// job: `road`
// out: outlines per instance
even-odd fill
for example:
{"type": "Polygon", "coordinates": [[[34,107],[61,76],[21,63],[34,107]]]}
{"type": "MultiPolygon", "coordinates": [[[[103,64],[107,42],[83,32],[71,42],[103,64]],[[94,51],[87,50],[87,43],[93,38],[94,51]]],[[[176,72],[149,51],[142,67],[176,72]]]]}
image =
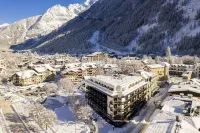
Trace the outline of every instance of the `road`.
{"type": "Polygon", "coordinates": [[[2,109],[0,109],[0,132],[6,133],[10,133],[8,126],[7,126],[5,118],[3,114],[2,109]]]}

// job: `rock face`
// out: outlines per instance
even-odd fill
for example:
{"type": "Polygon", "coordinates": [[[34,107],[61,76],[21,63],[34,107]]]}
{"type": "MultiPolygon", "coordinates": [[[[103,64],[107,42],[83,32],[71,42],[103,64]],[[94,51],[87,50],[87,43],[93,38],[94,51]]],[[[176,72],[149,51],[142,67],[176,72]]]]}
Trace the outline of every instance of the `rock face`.
{"type": "Polygon", "coordinates": [[[83,5],[77,4],[72,4],[67,7],[59,6],[61,5],[56,5],[48,9],[45,14],[24,19],[9,25],[3,25],[0,29],[0,47],[3,48],[8,48],[12,45],[16,45],[17,44],[22,43],[27,40],[32,38],[36,38],[47,34],[51,32],[56,29],[57,29],[65,23],[77,16],[80,13],[86,10],[88,7],[83,5]]]}

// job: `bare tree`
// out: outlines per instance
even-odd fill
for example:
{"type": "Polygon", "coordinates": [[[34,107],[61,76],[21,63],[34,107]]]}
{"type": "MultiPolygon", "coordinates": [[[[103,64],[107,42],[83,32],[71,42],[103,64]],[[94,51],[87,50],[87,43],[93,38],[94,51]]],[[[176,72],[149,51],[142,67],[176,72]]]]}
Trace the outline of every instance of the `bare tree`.
{"type": "Polygon", "coordinates": [[[92,118],[92,110],[89,106],[85,105],[87,106],[81,106],[77,109],[76,114],[77,118],[82,121],[86,122],[90,122],[92,118]]]}
{"type": "Polygon", "coordinates": [[[135,72],[137,70],[136,67],[137,64],[128,60],[122,60],[118,61],[118,66],[122,74],[129,74],[135,72]]]}
{"type": "Polygon", "coordinates": [[[103,75],[104,73],[104,71],[101,67],[97,67],[99,68],[96,68],[95,73],[95,75],[103,75]]]}
{"type": "Polygon", "coordinates": [[[158,56],[156,56],[155,61],[158,65],[160,62],[160,57],[158,56]]]}
{"type": "Polygon", "coordinates": [[[58,86],[54,83],[47,83],[44,87],[44,91],[45,91],[47,96],[52,93],[56,93],[58,89],[58,86]]]}
{"type": "Polygon", "coordinates": [[[191,56],[183,56],[182,58],[181,56],[183,63],[184,64],[193,65],[199,62],[199,58],[194,56],[195,57],[191,56]]]}
{"type": "Polygon", "coordinates": [[[74,85],[70,80],[66,78],[63,78],[59,80],[58,84],[60,88],[65,90],[66,93],[73,93],[74,91],[74,85]]]}
{"type": "Polygon", "coordinates": [[[52,111],[47,109],[41,105],[36,103],[31,104],[29,107],[28,107],[30,111],[29,112],[29,116],[35,120],[37,124],[43,128],[46,128],[47,131],[48,127],[52,127],[53,126],[55,121],[56,121],[57,117],[55,113],[55,112],[52,111]]]}

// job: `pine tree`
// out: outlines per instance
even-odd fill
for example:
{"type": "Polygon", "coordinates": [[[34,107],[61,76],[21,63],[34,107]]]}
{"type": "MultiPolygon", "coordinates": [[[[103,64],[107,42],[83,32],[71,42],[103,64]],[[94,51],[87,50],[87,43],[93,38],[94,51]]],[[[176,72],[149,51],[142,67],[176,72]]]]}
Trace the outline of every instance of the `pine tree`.
{"type": "Polygon", "coordinates": [[[198,57],[194,56],[193,59],[194,64],[196,65],[198,62],[198,57]]]}
{"type": "Polygon", "coordinates": [[[159,56],[156,56],[155,61],[158,65],[160,63],[160,59],[159,56]]]}
{"type": "Polygon", "coordinates": [[[166,52],[166,56],[167,58],[171,57],[171,50],[169,46],[168,45],[166,52]]]}
{"type": "Polygon", "coordinates": [[[169,46],[168,45],[166,52],[167,61],[171,64],[172,64],[171,54],[171,50],[169,46]]]}

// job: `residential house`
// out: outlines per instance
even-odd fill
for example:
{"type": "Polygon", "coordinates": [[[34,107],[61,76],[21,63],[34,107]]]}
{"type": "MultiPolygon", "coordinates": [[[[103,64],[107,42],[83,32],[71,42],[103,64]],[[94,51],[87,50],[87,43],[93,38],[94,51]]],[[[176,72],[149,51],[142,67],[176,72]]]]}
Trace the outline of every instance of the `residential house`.
{"type": "Polygon", "coordinates": [[[102,52],[97,52],[90,54],[85,57],[84,60],[88,62],[92,62],[101,61],[106,60],[104,59],[108,58],[108,55],[102,52]]]}
{"type": "Polygon", "coordinates": [[[38,74],[42,75],[42,81],[44,82],[49,81],[53,81],[55,78],[56,74],[56,70],[52,68],[49,64],[46,64],[42,65],[35,65],[33,66],[33,70],[37,72],[38,74]]]}
{"type": "Polygon", "coordinates": [[[92,63],[71,63],[73,64],[69,64],[65,66],[65,70],[63,71],[62,72],[62,76],[63,78],[67,78],[71,80],[73,83],[77,83],[83,80],[85,76],[90,76],[99,75],[104,73],[103,69],[101,69],[101,68],[96,65],[98,64],[92,63]]]}
{"type": "Polygon", "coordinates": [[[43,82],[41,78],[41,75],[40,75],[36,72],[33,70],[26,70],[24,71],[18,72],[14,74],[11,78],[12,83],[17,86],[26,86],[36,84],[42,83],[43,82]]]}

